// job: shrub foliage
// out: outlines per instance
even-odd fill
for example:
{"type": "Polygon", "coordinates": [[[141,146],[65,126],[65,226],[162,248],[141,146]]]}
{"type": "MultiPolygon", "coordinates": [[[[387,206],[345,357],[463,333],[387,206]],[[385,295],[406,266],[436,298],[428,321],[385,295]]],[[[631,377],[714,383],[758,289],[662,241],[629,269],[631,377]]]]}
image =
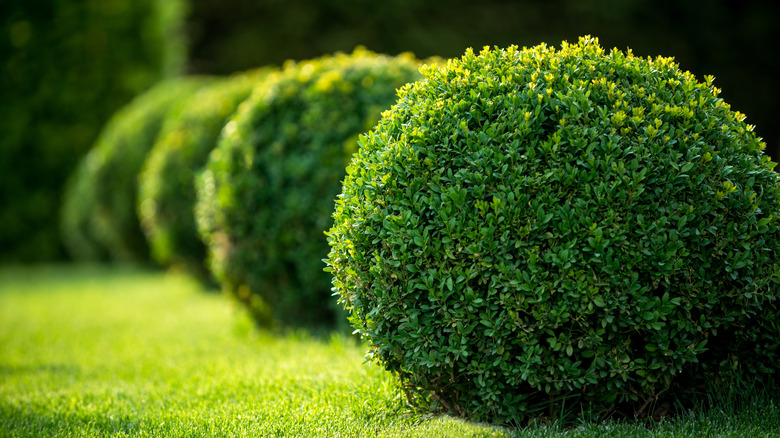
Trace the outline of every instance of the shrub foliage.
{"type": "Polygon", "coordinates": [[[144,262],[149,260],[149,248],[140,226],[136,211],[137,180],[142,165],[158,134],[167,115],[186,98],[211,79],[201,77],[188,77],[165,81],[139,96],[115,114],[103,129],[93,148],[83,159],[70,181],[64,197],[61,224],[63,240],[74,259],[93,259],[104,256],[117,261],[144,262]]]}
{"type": "Polygon", "coordinates": [[[422,71],[425,79],[401,89],[399,101],[362,140],[347,173],[328,236],[331,248],[328,261],[340,299],[351,312],[351,321],[370,345],[369,357],[398,374],[412,400],[427,406],[429,402],[468,417],[498,421],[519,420],[545,407],[584,406],[602,414],[617,409],[636,415],[647,414],[660,395],[702,389],[734,369],[743,377],[768,379],[777,374],[778,320],[777,296],[780,283],[780,184],[759,137],[719,97],[711,76],[700,82],[669,58],[638,58],[627,52],[602,50],[596,39],[585,37],[558,50],[543,44],[532,48],[485,49],[422,71]]]}
{"type": "Polygon", "coordinates": [[[194,216],[195,195],[194,175],[207,161],[209,152],[215,147],[221,130],[238,105],[248,97],[253,89],[270,70],[260,69],[219,80],[188,97],[177,114],[173,114],[166,120],[158,137],[147,157],[139,178],[138,203],[139,219],[150,246],[152,258],[159,264],[180,266],[190,272],[205,276],[206,251],[197,231],[194,216]]]}
{"type": "Polygon", "coordinates": [[[304,62],[288,63],[280,72],[272,74],[239,109],[225,129],[218,146],[212,152],[206,169],[197,181],[198,199],[196,213],[198,225],[209,251],[212,271],[225,288],[248,305],[259,324],[332,325],[336,305],[331,296],[329,276],[324,273],[322,259],[327,256],[328,246],[323,232],[331,226],[332,201],[337,194],[349,159],[357,147],[357,136],[374,126],[381,113],[396,100],[396,88],[419,77],[417,61],[406,55],[391,57],[357,48],[352,54],[338,54],[304,62]]]}

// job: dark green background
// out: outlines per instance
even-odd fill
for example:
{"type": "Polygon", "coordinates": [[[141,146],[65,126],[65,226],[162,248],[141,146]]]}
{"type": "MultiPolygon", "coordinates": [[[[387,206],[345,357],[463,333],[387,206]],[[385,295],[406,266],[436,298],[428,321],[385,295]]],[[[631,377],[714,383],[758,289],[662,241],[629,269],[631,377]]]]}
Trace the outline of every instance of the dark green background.
{"type": "Polygon", "coordinates": [[[65,257],[58,226],[59,207],[66,179],[81,158],[89,149],[103,124],[118,108],[162,78],[179,74],[184,68],[186,48],[180,36],[185,13],[183,0],[0,0],[0,262],[29,262],[57,260],[65,257]]]}
{"type": "Polygon", "coordinates": [[[446,57],[460,56],[468,46],[478,49],[486,45],[507,45],[532,46],[544,42],[558,47],[562,40],[574,42],[585,33],[597,36],[604,47],[631,48],[637,56],[675,56],[683,69],[692,71],[700,80],[705,75],[714,75],[723,97],[734,109],[747,114],[747,122],[755,125],[776,159],[780,159],[780,126],[776,101],[780,93],[776,78],[780,73],[779,38],[780,1],[772,0],[466,0],[436,1],[414,0],[223,0],[194,0],[188,26],[190,37],[190,68],[196,71],[222,73],[266,63],[279,63],[289,58],[303,59],[338,50],[349,51],[358,43],[376,51],[393,54],[412,50],[419,58],[434,55],[446,57]]]}

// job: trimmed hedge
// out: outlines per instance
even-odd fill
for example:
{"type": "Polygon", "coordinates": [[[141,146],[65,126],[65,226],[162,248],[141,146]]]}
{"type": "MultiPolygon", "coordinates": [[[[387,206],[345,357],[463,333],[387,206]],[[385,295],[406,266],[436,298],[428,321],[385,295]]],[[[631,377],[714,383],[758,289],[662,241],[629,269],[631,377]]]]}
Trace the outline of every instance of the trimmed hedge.
{"type": "Polygon", "coordinates": [[[639,58],[615,49],[607,54],[594,38],[585,37],[558,50],[547,46],[483,50],[423,71],[425,79],[401,89],[399,101],[362,140],[347,174],[328,237],[331,247],[328,262],[340,300],[352,311],[351,321],[370,345],[368,357],[399,375],[411,399],[425,408],[439,406],[456,415],[501,422],[582,407],[600,416],[616,410],[631,415],[648,415],[659,397],[702,391],[735,372],[741,379],[771,381],[778,373],[780,258],[780,184],[762,144],[740,113],[731,111],[708,76],[702,84],[670,58],[639,58]]]}
{"type": "Polygon", "coordinates": [[[392,57],[357,48],[352,54],[338,54],[313,60],[286,64],[281,72],[272,74],[240,108],[226,127],[217,148],[212,151],[206,169],[197,181],[198,197],[196,212],[199,229],[208,248],[212,271],[224,288],[248,306],[258,323],[308,326],[333,324],[336,305],[331,296],[329,277],[323,272],[322,260],[327,254],[327,243],[323,233],[331,224],[332,201],[338,192],[348,161],[355,149],[358,134],[370,128],[378,120],[380,113],[396,100],[396,88],[419,77],[417,61],[408,55],[392,57]]]}
{"type": "Polygon", "coordinates": [[[207,251],[199,236],[194,217],[194,207],[196,200],[194,174],[205,165],[209,153],[216,145],[220,132],[239,104],[247,98],[255,87],[272,70],[261,69],[222,79],[204,88],[187,99],[179,113],[169,117],[147,157],[140,175],[138,197],[138,213],[143,230],[150,245],[152,258],[161,265],[176,265],[202,277],[207,275],[205,261],[207,251]]]}
{"type": "Polygon", "coordinates": [[[186,52],[181,32],[186,3],[181,0],[56,1],[30,0],[4,2],[0,16],[0,28],[3,32],[0,42],[0,133],[0,198],[3,206],[0,210],[0,261],[17,262],[52,261],[66,257],[55,218],[59,210],[65,181],[94,142],[101,128],[115,111],[158,81],[178,74],[183,68],[186,52]]]}
{"type": "Polygon", "coordinates": [[[141,230],[136,212],[137,180],[142,165],[157,136],[166,117],[189,96],[212,80],[204,77],[188,77],[164,81],[138,97],[115,114],[104,128],[92,150],[86,156],[69,182],[64,198],[61,224],[63,239],[73,258],[79,260],[90,260],[106,255],[112,260],[126,262],[145,262],[149,260],[148,244],[141,230]]]}

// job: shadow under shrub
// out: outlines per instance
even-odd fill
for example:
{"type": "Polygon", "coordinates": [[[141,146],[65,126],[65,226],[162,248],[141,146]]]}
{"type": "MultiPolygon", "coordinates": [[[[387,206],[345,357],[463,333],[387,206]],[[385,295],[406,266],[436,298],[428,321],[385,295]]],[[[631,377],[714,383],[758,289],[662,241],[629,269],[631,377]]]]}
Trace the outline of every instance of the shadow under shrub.
{"type": "Polygon", "coordinates": [[[357,136],[374,126],[381,113],[396,101],[396,88],[419,78],[419,63],[410,56],[389,57],[358,48],[351,54],[337,54],[312,60],[286,64],[281,72],[272,74],[239,109],[225,129],[218,146],[212,152],[206,168],[197,181],[198,199],[196,213],[199,230],[208,248],[211,269],[224,288],[248,306],[258,323],[300,326],[332,325],[337,311],[336,301],[332,296],[329,276],[323,270],[322,259],[327,256],[328,246],[323,232],[331,226],[332,202],[340,189],[346,166],[357,145],[357,136]]]}
{"type": "Polygon", "coordinates": [[[423,68],[424,79],[401,89],[399,101],[362,140],[349,168],[328,236],[331,247],[328,263],[339,298],[351,312],[351,321],[369,345],[368,357],[399,375],[411,400],[424,408],[438,407],[472,419],[511,422],[569,407],[604,415],[617,410],[630,416],[645,416],[661,397],[705,390],[707,385],[734,373],[745,381],[769,381],[778,373],[778,288],[780,284],[780,184],[762,144],[741,116],[720,99],[710,76],[702,84],[668,58],[641,58],[616,50],[606,53],[592,37],[557,49],[547,46],[470,51],[442,67],[423,68]]]}

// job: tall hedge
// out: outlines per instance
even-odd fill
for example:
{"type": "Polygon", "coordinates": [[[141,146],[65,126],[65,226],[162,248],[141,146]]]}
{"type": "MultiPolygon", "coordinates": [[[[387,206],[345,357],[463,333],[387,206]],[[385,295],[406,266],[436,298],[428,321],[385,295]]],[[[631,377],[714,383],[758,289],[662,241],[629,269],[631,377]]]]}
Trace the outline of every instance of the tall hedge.
{"type": "Polygon", "coordinates": [[[138,213],[141,225],[150,245],[152,259],[163,265],[176,265],[200,276],[206,276],[206,249],[198,233],[194,215],[196,196],[194,176],[206,163],[210,151],[216,146],[218,138],[230,116],[272,69],[264,68],[220,79],[187,98],[178,112],[169,116],[146,159],[139,178],[138,197],[138,213]]]}
{"type": "Polygon", "coordinates": [[[57,1],[32,0],[5,2],[0,8],[0,133],[0,198],[3,204],[0,210],[0,261],[40,261],[64,257],[56,219],[65,179],[93,143],[101,127],[118,108],[162,78],[173,76],[181,71],[186,53],[181,27],[185,10],[183,0],[167,0],[57,1]]]}
{"type": "Polygon", "coordinates": [[[198,181],[198,203],[196,211],[199,228],[209,249],[212,270],[226,289],[249,307],[258,321],[264,324],[277,322],[287,325],[333,325],[336,306],[331,294],[330,278],[324,273],[322,260],[327,254],[327,243],[323,233],[331,224],[332,201],[340,189],[346,166],[357,145],[357,136],[372,126],[396,98],[396,88],[419,78],[418,61],[407,55],[392,57],[359,49],[350,54],[338,54],[287,65],[256,89],[227,125],[217,148],[212,151],[206,169],[198,181]]]}
{"type": "Polygon", "coordinates": [[[212,79],[204,77],[183,77],[162,82],[136,98],[115,114],[102,130],[94,147],[84,158],[69,182],[64,198],[61,222],[63,238],[72,256],[77,259],[93,259],[104,255],[112,260],[124,262],[145,262],[150,260],[149,247],[141,230],[136,210],[139,173],[148,154],[154,144],[167,117],[179,110],[184,101],[212,79]]]}

